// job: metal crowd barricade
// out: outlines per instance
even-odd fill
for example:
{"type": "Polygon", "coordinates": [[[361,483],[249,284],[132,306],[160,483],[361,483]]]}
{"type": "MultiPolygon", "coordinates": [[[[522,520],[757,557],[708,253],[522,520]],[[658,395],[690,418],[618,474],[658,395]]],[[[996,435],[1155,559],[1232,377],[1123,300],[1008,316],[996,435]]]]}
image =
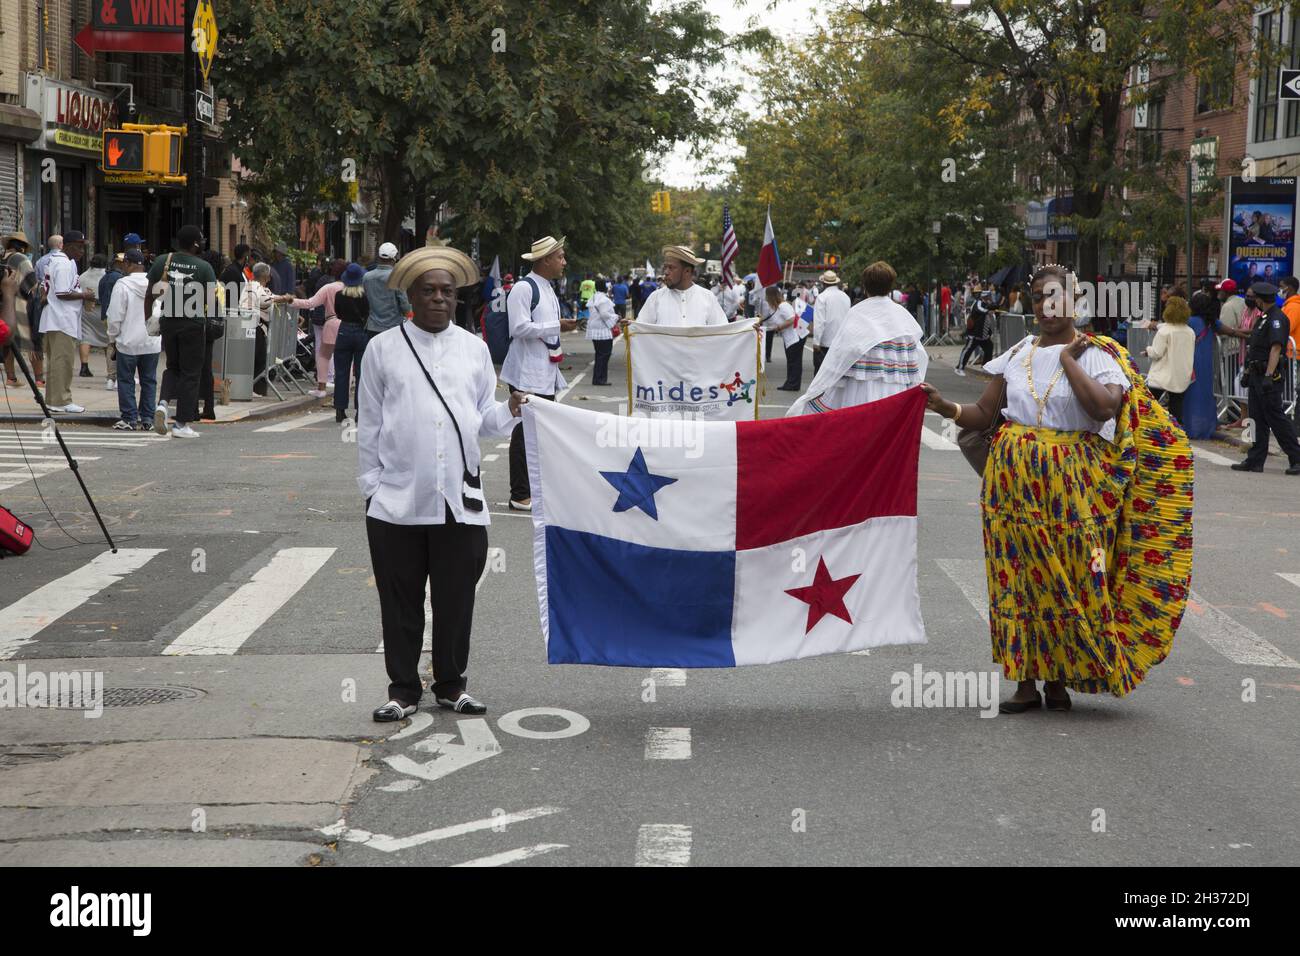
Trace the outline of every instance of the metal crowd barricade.
{"type": "Polygon", "coordinates": [[[1023,313],[999,312],[997,318],[994,348],[994,355],[1000,354],[1018,343],[1028,334],[1026,318],[1023,313]]]}
{"type": "Polygon", "coordinates": [[[1127,331],[1127,350],[1144,378],[1150,371],[1151,359],[1145,355],[1145,351],[1154,338],[1155,328],[1151,326],[1145,327],[1137,327],[1130,325],[1127,331]]]}
{"type": "Polygon", "coordinates": [[[309,390],[303,387],[303,383],[313,384],[313,379],[297,358],[298,336],[298,311],[283,303],[276,303],[271,307],[267,341],[267,355],[266,368],[253,382],[264,380],[275,393],[278,400],[283,401],[286,397],[276,382],[295,389],[303,396],[309,390]]]}
{"type": "Polygon", "coordinates": [[[1216,338],[1215,346],[1216,354],[1215,368],[1216,378],[1214,394],[1216,399],[1216,409],[1218,420],[1222,422],[1235,421],[1244,416],[1248,401],[1247,390],[1240,383],[1240,378],[1243,367],[1244,344],[1234,340],[1221,340],[1216,338]]]}

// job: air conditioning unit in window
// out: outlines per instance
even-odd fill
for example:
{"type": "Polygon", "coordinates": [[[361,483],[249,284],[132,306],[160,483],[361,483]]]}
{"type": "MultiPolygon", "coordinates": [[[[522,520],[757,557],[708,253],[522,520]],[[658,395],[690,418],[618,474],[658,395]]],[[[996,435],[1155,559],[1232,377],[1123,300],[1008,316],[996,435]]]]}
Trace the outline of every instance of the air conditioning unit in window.
{"type": "Polygon", "coordinates": [[[183,111],[183,107],[182,92],[177,89],[168,89],[162,91],[159,99],[160,107],[164,110],[179,113],[183,111]]]}
{"type": "Polygon", "coordinates": [[[107,63],[105,73],[105,81],[115,83],[127,83],[128,66],[125,63],[107,63]]]}

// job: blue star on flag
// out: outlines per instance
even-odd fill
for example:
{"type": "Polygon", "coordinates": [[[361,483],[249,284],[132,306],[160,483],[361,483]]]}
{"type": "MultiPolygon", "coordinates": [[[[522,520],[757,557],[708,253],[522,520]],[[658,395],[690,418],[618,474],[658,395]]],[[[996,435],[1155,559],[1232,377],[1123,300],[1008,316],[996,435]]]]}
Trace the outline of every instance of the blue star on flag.
{"type": "Polygon", "coordinates": [[[654,520],[658,519],[657,510],[654,498],[655,493],[662,488],[677,481],[679,479],[651,474],[648,470],[642,450],[638,446],[626,472],[610,471],[600,471],[601,476],[619,492],[619,497],[613,507],[615,513],[627,511],[633,508],[639,508],[654,520]]]}

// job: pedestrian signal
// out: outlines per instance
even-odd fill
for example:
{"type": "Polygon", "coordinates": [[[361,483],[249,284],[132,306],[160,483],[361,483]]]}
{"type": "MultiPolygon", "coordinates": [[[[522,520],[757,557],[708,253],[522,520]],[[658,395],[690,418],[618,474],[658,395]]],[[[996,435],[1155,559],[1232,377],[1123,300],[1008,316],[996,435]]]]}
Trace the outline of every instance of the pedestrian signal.
{"type": "Polygon", "coordinates": [[[102,167],[105,172],[124,172],[143,173],[145,169],[145,133],[119,130],[106,130],[103,137],[102,167]]]}

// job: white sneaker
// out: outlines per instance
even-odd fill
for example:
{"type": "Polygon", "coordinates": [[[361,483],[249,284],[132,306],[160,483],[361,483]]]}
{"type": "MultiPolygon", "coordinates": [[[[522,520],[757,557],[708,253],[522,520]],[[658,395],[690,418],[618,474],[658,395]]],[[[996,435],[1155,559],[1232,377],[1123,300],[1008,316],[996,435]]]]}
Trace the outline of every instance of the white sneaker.
{"type": "Polygon", "coordinates": [[[335,389],[335,382],[328,382],[326,388],[329,393],[333,393],[335,389]]]}
{"type": "Polygon", "coordinates": [[[315,398],[322,398],[326,397],[327,393],[326,391],[317,389],[313,389],[308,392],[308,395],[315,398]]]}
{"type": "Polygon", "coordinates": [[[53,412],[70,413],[75,414],[85,412],[85,408],[74,403],[70,403],[64,406],[53,406],[49,409],[53,412]]]}
{"type": "Polygon", "coordinates": [[[166,437],[168,433],[167,425],[168,410],[166,404],[160,403],[157,407],[154,413],[153,424],[154,431],[161,436],[166,437]]]}
{"type": "Polygon", "coordinates": [[[105,387],[105,391],[117,391],[117,384],[115,380],[106,380],[105,387]]]}
{"type": "Polygon", "coordinates": [[[965,377],[965,372],[960,368],[954,368],[954,373],[960,377],[965,377]]]}
{"type": "Polygon", "coordinates": [[[197,438],[200,434],[187,424],[182,426],[174,425],[171,432],[173,437],[192,438],[197,438]]]}

